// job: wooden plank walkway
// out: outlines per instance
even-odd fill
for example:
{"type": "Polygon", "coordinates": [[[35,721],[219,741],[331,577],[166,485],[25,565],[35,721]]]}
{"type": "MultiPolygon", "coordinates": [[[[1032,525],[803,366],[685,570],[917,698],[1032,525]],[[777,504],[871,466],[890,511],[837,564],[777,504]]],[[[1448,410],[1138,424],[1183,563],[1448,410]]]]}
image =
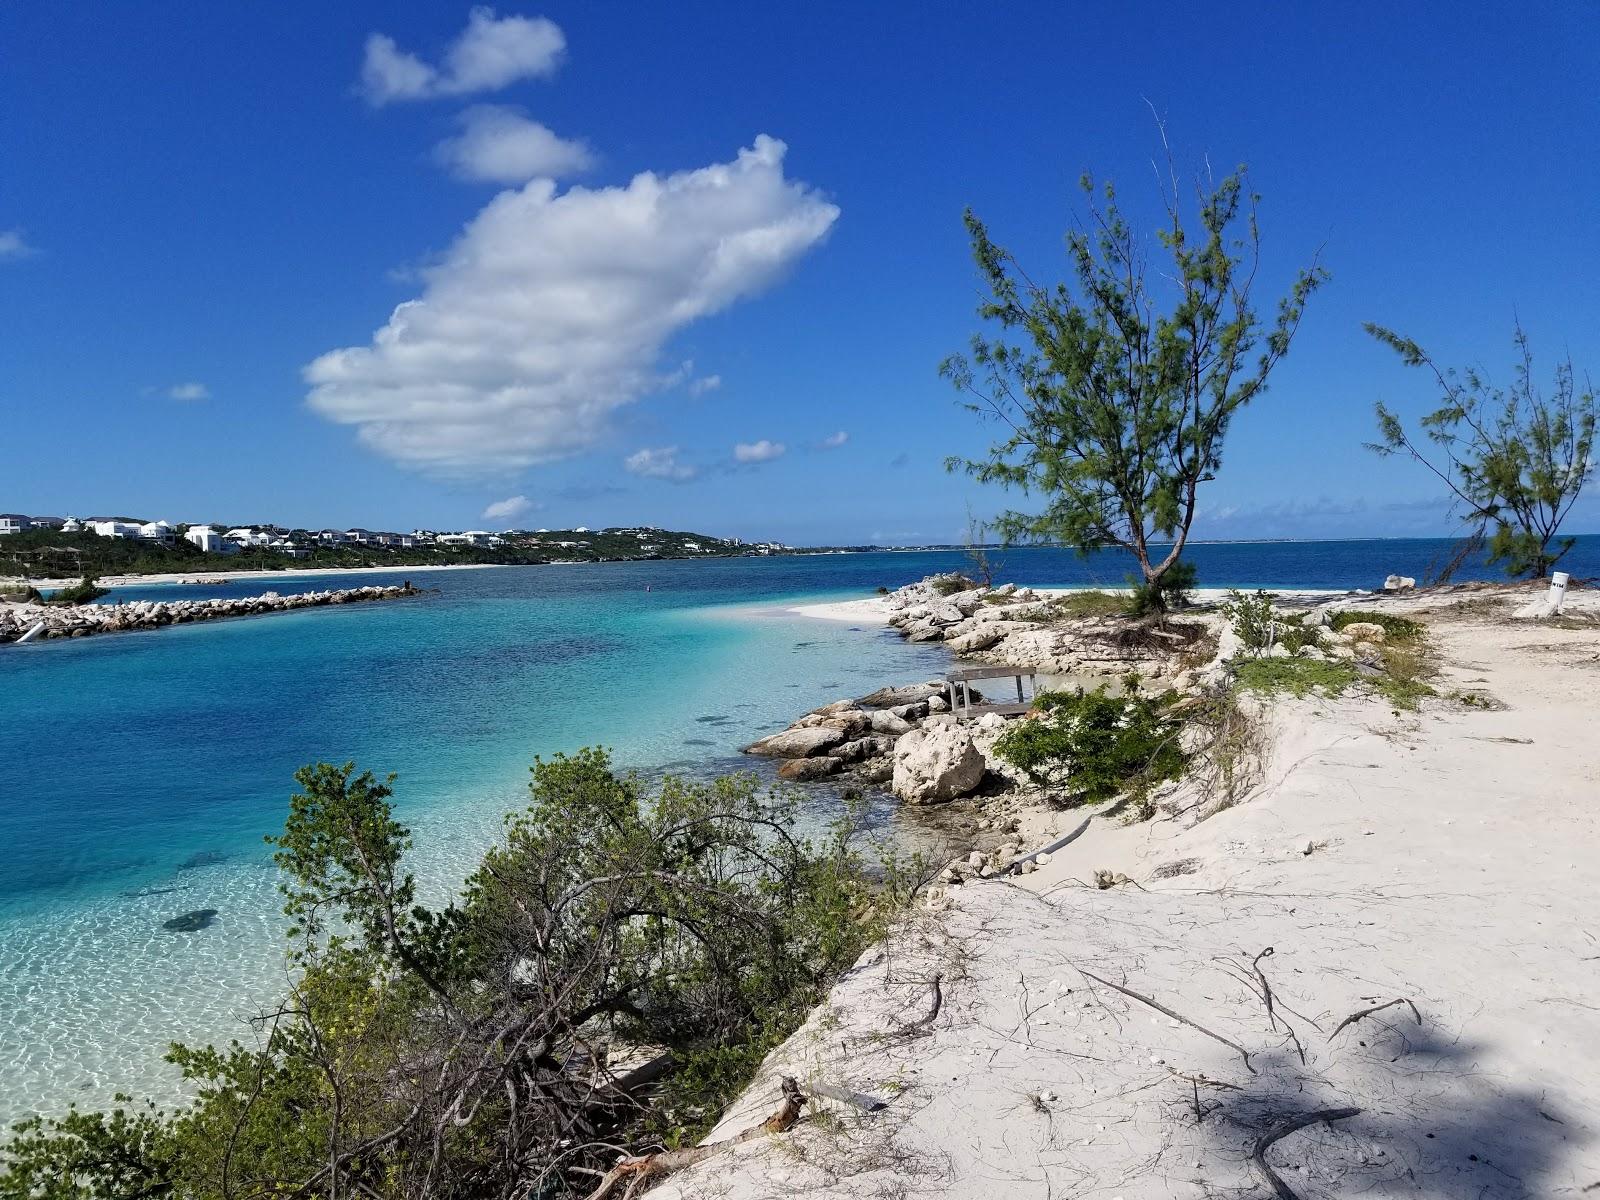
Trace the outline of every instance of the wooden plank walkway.
{"type": "Polygon", "coordinates": [[[951,671],[945,676],[948,701],[952,712],[964,717],[981,716],[992,712],[1006,717],[1022,715],[1031,709],[1033,697],[1037,695],[1037,673],[1033,668],[996,667],[965,668],[951,671]],[[970,682],[981,679],[1014,679],[1017,698],[1015,702],[973,702],[970,682]],[[1023,679],[1029,680],[1025,693],[1023,679]]]}

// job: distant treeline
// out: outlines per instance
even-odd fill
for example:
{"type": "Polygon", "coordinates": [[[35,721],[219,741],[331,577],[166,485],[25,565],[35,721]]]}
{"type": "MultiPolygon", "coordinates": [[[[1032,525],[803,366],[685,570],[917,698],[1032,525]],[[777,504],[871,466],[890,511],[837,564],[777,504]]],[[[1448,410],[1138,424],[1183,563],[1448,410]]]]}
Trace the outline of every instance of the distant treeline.
{"type": "Polygon", "coordinates": [[[631,531],[612,530],[519,535],[496,547],[423,545],[410,547],[305,542],[310,554],[299,558],[265,547],[244,548],[230,555],[208,554],[181,537],[174,544],[47,530],[30,530],[0,537],[0,576],[48,578],[242,570],[292,570],[395,566],[495,564],[541,564],[557,561],[608,561],[719,557],[756,553],[751,547],[709,536],[683,532],[649,531],[646,539],[653,549],[643,551],[640,536],[631,531]],[[586,545],[557,544],[581,539],[586,545]]]}

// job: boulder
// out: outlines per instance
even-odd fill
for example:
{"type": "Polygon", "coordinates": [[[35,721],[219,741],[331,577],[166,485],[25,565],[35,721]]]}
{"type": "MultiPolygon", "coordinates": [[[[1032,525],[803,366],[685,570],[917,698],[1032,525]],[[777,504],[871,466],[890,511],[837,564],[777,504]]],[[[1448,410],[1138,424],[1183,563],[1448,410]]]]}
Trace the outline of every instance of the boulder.
{"type": "Polygon", "coordinates": [[[863,782],[870,784],[886,784],[891,782],[894,769],[894,764],[892,756],[885,756],[880,758],[867,761],[856,769],[856,775],[863,782]]]}
{"type": "Polygon", "coordinates": [[[982,782],[987,764],[970,732],[953,723],[926,726],[901,737],[895,745],[892,791],[904,801],[915,804],[937,803],[969,794],[982,782]]]}
{"type": "Polygon", "coordinates": [[[829,752],[833,756],[839,757],[848,762],[866,761],[893,754],[896,739],[884,736],[867,736],[844,743],[829,752]]]}
{"type": "Polygon", "coordinates": [[[842,732],[846,738],[856,738],[872,730],[873,714],[859,710],[850,710],[826,717],[820,722],[820,727],[836,729],[842,732]]]}
{"type": "Polygon", "coordinates": [[[927,701],[929,697],[942,691],[943,684],[919,683],[894,687],[885,687],[859,699],[856,703],[863,708],[889,709],[908,704],[927,701]]]}
{"type": "Polygon", "coordinates": [[[1346,625],[1342,632],[1354,641],[1375,643],[1385,641],[1386,632],[1383,626],[1369,622],[1355,622],[1346,625]]]}
{"type": "Polygon", "coordinates": [[[1416,587],[1416,578],[1391,574],[1384,580],[1383,591],[1392,592],[1411,590],[1416,587]]]}
{"type": "Polygon", "coordinates": [[[946,603],[932,610],[928,618],[929,622],[942,626],[952,625],[960,623],[967,614],[963,612],[953,604],[946,603]]]}
{"type": "Polygon", "coordinates": [[[761,739],[745,748],[745,753],[771,757],[792,758],[806,758],[819,755],[845,741],[847,737],[842,730],[825,726],[789,728],[761,739]]]}
{"type": "Polygon", "coordinates": [[[910,721],[891,710],[880,710],[872,713],[870,719],[870,727],[873,733],[893,737],[897,737],[911,731],[913,727],[910,721]]]}
{"type": "Polygon", "coordinates": [[[1004,639],[1005,631],[995,622],[989,622],[976,629],[947,640],[947,644],[957,653],[971,653],[989,649],[1004,639]]]}
{"type": "Polygon", "coordinates": [[[844,766],[844,759],[834,756],[823,756],[807,758],[795,758],[782,763],[777,772],[780,778],[793,782],[809,782],[821,779],[838,773],[844,766]]]}

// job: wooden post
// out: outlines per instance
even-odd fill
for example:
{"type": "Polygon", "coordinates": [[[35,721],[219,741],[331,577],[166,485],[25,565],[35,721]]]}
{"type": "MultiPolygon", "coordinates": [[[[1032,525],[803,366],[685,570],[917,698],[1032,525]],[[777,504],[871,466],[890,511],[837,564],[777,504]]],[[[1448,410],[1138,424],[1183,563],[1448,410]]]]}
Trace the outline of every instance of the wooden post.
{"type": "Polygon", "coordinates": [[[1024,701],[1024,694],[1022,678],[1022,674],[1019,672],[1015,679],[1017,700],[1019,704],[1024,701]]]}

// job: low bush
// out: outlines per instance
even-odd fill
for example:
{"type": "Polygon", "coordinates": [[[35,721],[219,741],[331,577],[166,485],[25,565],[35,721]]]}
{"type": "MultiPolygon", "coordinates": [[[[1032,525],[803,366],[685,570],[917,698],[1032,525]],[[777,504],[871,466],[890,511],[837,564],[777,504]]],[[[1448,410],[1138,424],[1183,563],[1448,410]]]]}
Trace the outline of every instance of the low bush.
{"type": "Polygon", "coordinates": [[[1174,608],[1185,607],[1191,603],[1191,594],[1197,583],[1197,571],[1192,563],[1180,560],[1172,565],[1159,579],[1154,589],[1143,581],[1130,579],[1131,599],[1134,614],[1141,616],[1167,612],[1174,608]]]}
{"type": "Polygon", "coordinates": [[[1111,592],[1096,590],[1081,590],[1053,599],[1049,605],[1050,617],[1059,620],[1073,620],[1109,616],[1131,616],[1134,610],[1131,596],[1125,592],[1111,592]]]}
{"type": "Polygon", "coordinates": [[[1271,646],[1274,634],[1273,594],[1258,589],[1252,595],[1231,589],[1227,594],[1227,599],[1221,606],[1221,611],[1244,647],[1254,653],[1259,653],[1271,646]]]}
{"type": "Polygon", "coordinates": [[[1414,642],[1424,634],[1425,626],[1420,622],[1386,613],[1354,610],[1347,610],[1333,614],[1331,627],[1336,631],[1343,631],[1347,626],[1357,623],[1368,623],[1380,626],[1385,630],[1386,640],[1391,643],[1414,642]]]}
{"type": "Polygon", "coordinates": [[[1100,803],[1125,794],[1142,797],[1158,784],[1181,775],[1186,759],[1180,743],[1181,725],[1171,711],[1171,692],[1154,698],[1137,695],[1110,696],[1103,687],[1091,692],[1044,692],[1035,700],[1036,717],[1015,723],[996,743],[995,752],[1036,784],[1057,793],[1066,806],[1100,803]]]}
{"type": "Polygon", "coordinates": [[[80,582],[57,590],[49,595],[48,603],[62,605],[74,605],[90,603],[94,600],[109,594],[109,589],[100,587],[93,576],[85,576],[80,582]]]}
{"type": "Polygon", "coordinates": [[[1235,668],[1236,685],[1244,690],[1263,693],[1286,692],[1301,698],[1317,690],[1329,696],[1337,696],[1358,680],[1358,672],[1351,663],[1340,660],[1322,660],[1307,658],[1277,658],[1261,657],[1240,661],[1235,668]]]}
{"type": "Polygon", "coordinates": [[[1418,707],[1421,699],[1437,695],[1435,689],[1427,682],[1435,673],[1432,658],[1421,641],[1401,639],[1392,642],[1387,641],[1378,649],[1385,673],[1373,681],[1377,691],[1386,698],[1398,709],[1413,711],[1418,707]]]}
{"type": "Polygon", "coordinates": [[[931,588],[937,595],[948,596],[979,587],[977,582],[959,574],[951,574],[936,577],[931,580],[931,588]]]}
{"type": "Polygon", "coordinates": [[[20,1121],[0,1157],[0,1197],[173,1196],[190,1200],[347,1196],[511,1200],[587,1193],[620,1155],[695,1143],[758,1065],[880,931],[900,889],[872,886],[851,844],[854,821],[817,846],[794,835],[794,801],[761,792],[748,774],[706,783],[668,778],[653,786],[614,773],[601,751],[536,764],[527,809],[511,818],[454,905],[431,910],[417,904],[405,861],[411,834],[393,819],[389,781],[323,763],[303,769],[283,834],[273,839],[287,903],[291,997],[257,1023],[248,1045],[171,1049],[195,1099],[167,1114],[146,1106],[20,1121]],[[617,1086],[602,1064],[615,1045],[669,1049],[676,1065],[649,1103],[617,1086]]]}

